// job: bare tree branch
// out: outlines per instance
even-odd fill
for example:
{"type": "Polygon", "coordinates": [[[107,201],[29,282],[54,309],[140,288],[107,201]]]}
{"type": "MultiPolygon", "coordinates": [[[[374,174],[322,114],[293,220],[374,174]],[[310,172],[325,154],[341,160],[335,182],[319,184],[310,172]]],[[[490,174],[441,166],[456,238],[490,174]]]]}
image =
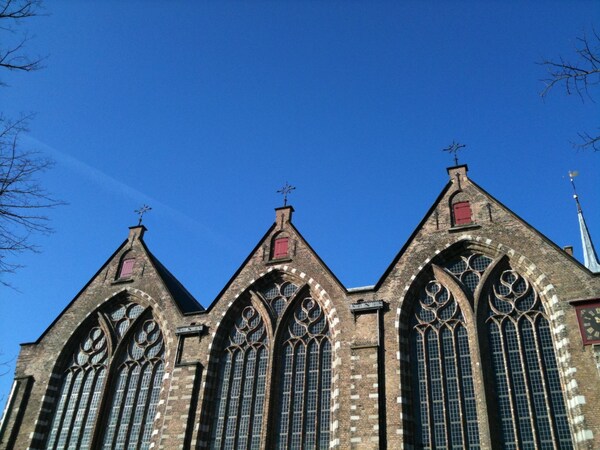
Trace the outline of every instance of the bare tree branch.
{"type": "MultiPolygon", "coordinates": [[[[578,44],[575,50],[575,61],[568,61],[561,57],[557,60],[544,59],[538,64],[546,66],[548,77],[542,80],[546,84],[540,95],[544,98],[556,85],[563,85],[567,95],[577,94],[583,102],[587,98],[594,101],[590,88],[594,88],[600,84],[600,37],[594,29],[591,38],[586,34],[577,39],[578,44]]],[[[600,135],[592,135],[587,132],[578,133],[580,142],[572,144],[575,148],[582,149],[590,148],[596,151],[600,150],[600,135]]]]}
{"type": "MultiPolygon", "coordinates": [[[[25,116],[12,120],[0,115],[0,273],[12,273],[22,266],[7,260],[7,256],[13,256],[23,252],[32,251],[36,252],[39,248],[30,240],[33,234],[47,234],[51,232],[46,213],[49,209],[63,203],[56,200],[40,185],[38,177],[54,165],[51,160],[36,152],[22,149],[19,141],[22,133],[26,132],[31,115],[25,116]]],[[[0,280],[0,284],[9,285],[5,281],[0,280]]]]}
{"type": "MultiPolygon", "coordinates": [[[[17,28],[22,20],[37,16],[41,6],[41,0],[0,0],[0,29],[9,35],[11,34],[16,35],[15,43],[4,44],[4,48],[0,48],[0,68],[4,68],[12,71],[21,71],[28,72],[40,69],[42,66],[42,58],[32,58],[24,52],[27,43],[29,39],[26,33],[18,33],[17,28]]],[[[0,86],[6,85],[1,80],[0,86]]]]}
{"type": "MultiPolygon", "coordinates": [[[[14,272],[22,266],[11,259],[22,252],[38,252],[38,247],[31,241],[34,234],[49,234],[51,230],[46,212],[51,208],[63,203],[52,198],[39,182],[39,176],[54,165],[52,161],[39,153],[22,147],[19,139],[26,131],[32,115],[22,115],[16,119],[8,118],[0,112],[0,276],[14,272]]],[[[12,71],[29,72],[41,68],[41,59],[28,56],[25,48],[29,37],[18,28],[24,20],[37,16],[41,8],[41,0],[0,0],[0,29],[2,40],[0,47],[0,68],[12,71]]],[[[0,285],[11,286],[8,282],[0,279],[0,285]]],[[[0,79],[0,86],[6,85],[0,79]]]]}
{"type": "MultiPolygon", "coordinates": [[[[0,350],[0,377],[5,375],[9,373],[11,369],[11,363],[15,360],[14,356],[13,358],[9,358],[7,359],[3,351],[0,350]]],[[[2,397],[1,399],[0,397],[0,405],[1,403],[2,397]]]]}

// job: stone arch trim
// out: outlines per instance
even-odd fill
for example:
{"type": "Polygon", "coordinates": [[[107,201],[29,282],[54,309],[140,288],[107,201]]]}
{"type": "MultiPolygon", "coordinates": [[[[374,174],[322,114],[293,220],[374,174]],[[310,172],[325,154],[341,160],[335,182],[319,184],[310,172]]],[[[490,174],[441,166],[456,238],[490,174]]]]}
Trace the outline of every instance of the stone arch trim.
{"type": "MultiPolygon", "coordinates": [[[[152,442],[154,442],[154,437],[159,434],[164,427],[164,405],[169,394],[170,388],[169,384],[171,359],[174,355],[172,351],[174,337],[164,316],[164,308],[150,295],[139,289],[127,286],[113,292],[97,303],[75,324],[66,342],[65,348],[67,348],[73,337],[102,307],[124,294],[129,296],[141,304],[152,308],[152,316],[159,324],[165,344],[165,367],[159,397],[159,402],[157,406],[157,413],[154,419],[152,434],[152,442]]],[[[54,364],[45,392],[41,400],[41,407],[35,426],[35,430],[32,434],[31,449],[43,448],[47,437],[48,430],[60,392],[62,380],[60,361],[64,352],[63,350],[54,364]]]]}
{"type": "MultiPolygon", "coordinates": [[[[244,285],[234,296],[233,300],[228,303],[215,325],[208,348],[209,353],[205,380],[202,385],[202,409],[199,436],[206,436],[198,440],[198,448],[205,448],[208,444],[206,437],[210,427],[206,421],[206,401],[214,394],[216,375],[215,368],[219,361],[219,357],[212,347],[223,338],[223,333],[228,332],[221,325],[223,320],[227,316],[237,300],[259,281],[274,271],[278,271],[305,283],[309,288],[314,299],[318,301],[325,312],[329,325],[332,344],[331,418],[330,427],[331,433],[330,448],[340,448],[340,440],[338,436],[340,403],[339,393],[340,389],[339,382],[340,377],[339,373],[342,362],[340,355],[341,343],[339,339],[340,327],[336,309],[327,291],[312,277],[298,269],[288,264],[272,265],[244,285]]],[[[273,378],[271,373],[269,379],[271,384],[273,378]]],[[[272,351],[274,341],[271,346],[272,351]]]]}
{"type": "MultiPolygon", "coordinates": [[[[568,337],[565,314],[555,288],[542,270],[528,258],[507,245],[480,235],[466,234],[457,235],[454,241],[449,241],[444,245],[436,248],[434,252],[435,256],[426,258],[410,276],[409,281],[404,287],[398,300],[395,323],[396,331],[397,359],[400,363],[408,357],[399,350],[408,344],[406,336],[401,336],[401,315],[404,309],[403,305],[417,278],[435,257],[450,250],[454,246],[461,244],[470,244],[490,252],[497,256],[504,254],[508,256],[512,267],[529,280],[538,294],[546,312],[551,329],[557,362],[565,394],[565,404],[568,412],[573,433],[574,445],[581,445],[593,439],[593,433],[587,426],[581,407],[586,401],[585,396],[580,393],[579,387],[574,375],[577,370],[571,362],[570,341],[568,337]]],[[[400,380],[398,404],[407,404],[409,400],[406,395],[407,391],[400,380]]],[[[402,434],[406,432],[398,428],[397,433],[402,434]]]]}

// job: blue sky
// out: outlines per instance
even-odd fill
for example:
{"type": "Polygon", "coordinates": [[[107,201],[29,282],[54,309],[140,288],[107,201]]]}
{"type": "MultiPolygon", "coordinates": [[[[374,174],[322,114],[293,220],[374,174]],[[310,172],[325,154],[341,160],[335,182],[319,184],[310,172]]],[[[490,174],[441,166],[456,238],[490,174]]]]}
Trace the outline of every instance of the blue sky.
{"type": "MultiPolygon", "coordinates": [[[[0,348],[6,359],[17,358],[19,343],[35,340],[128,235],[127,227],[136,223],[135,209],[145,202],[154,208],[145,218],[149,248],[205,306],[210,303],[274,220],[274,208],[282,204],[276,191],[287,181],[297,187],[290,198],[297,227],[347,288],[375,283],[412,232],[447,181],[446,169],[453,160],[440,150],[455,140],[468,145],[460,160],[469,165],[471,178],[560,246],[573,245],[581,260],[576,211],[566,173],[578,169],[577,185],[592,235],[600,245],[600,153],[574,151],[570,144],[579,131],[596,131],[600,117],[599,104],[554,90],[544,102],[539,96],[545,69],[535,63],[544,58],[571,57],[578,38],[600,17],[600,2],[587,1],[424,2],[292,1],[276,2],[52,1],[45,4],[47,14],[24,23],[32,36],[29,51],[46,57],[44,70],[27,74],[0,73],[9,87],[0,89],[0,110],[6,114],[37,113],[24,143],[52,156],[57,164],[40,182],[67,204],[50,212],[55,234],[34,239],[43,249],[42,254],[20,255],[16,261],[27,266],[6,279],[19,290],[0,288],[0,348]]],[[[10,390],[11,374],[0,377],[0,399],[10,390]]]]}

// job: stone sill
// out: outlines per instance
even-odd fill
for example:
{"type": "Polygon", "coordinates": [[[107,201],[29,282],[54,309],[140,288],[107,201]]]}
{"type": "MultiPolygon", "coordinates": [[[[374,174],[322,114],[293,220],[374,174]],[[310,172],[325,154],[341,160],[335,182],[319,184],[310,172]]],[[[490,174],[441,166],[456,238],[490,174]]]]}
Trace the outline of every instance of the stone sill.
{"type": "Polygon", "coordinates": [[[287,258],[272,259],[265,262],[266,265],[276,265],[284,263],[292,262],[292,258],[287,257],[287,258]]]}
{"type": "Polygon", "coordinates": [[[453,228],[448,229],[448,232],[453,233],[461,232],[467,230],[476,229],[481,228],[481,225],[475,223],[471,223],[471,224],[464,225],[452,227],[453,228]]]}
{"type": "Polygon", "coordinates": [[[117,280],[111,282],[111,285],[116,285],[132,283],[134,282],[134,279],[132,278],[126,278],[117,280]]]}

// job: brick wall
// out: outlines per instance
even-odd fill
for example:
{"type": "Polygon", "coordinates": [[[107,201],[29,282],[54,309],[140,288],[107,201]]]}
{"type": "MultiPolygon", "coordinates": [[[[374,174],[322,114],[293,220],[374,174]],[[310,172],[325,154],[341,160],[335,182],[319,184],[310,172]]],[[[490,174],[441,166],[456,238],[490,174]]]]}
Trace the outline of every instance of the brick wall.
{"type": "MultiPolygon", "coordinates": [[[[466,250],[477,251],[497,261],[503,261],[527,279],[538,293],[549,319],[575,447],[582,449],[600,448],[600,402],[598,357],[593,347],[583,345],[571,299],[600,298],[600,280],[470,180],[465,165],[449,169],[450,182],[375,287],[348,291],[320,259],[292,224],[292,207],[278,208],[274,224],[208,310],[194,314],[183,314],[143,245],[143,228],[134,227],[126,241],[37,342],[23,346],[16,368],[17,391],[2,426],[1,448],[42,448],[60,388],[65,356],[80,331],[102,306],[123,295],[151,309],[164,334],[166,347],[165,372],[152,439],[152,448],[203,448],[208,446],[210,417],[215,405],[213,396],[218,377],[216,369],[223,338],[242,301],[252,301],[255,290],[274,277],[300,285],[322,306],[329,322],[333,347],[332,376],[331,448],[411,448],[414,444],[409,366],[408,324],[420,279],[452,256],[466,250]],[[453,224],[452,203],[457,200],[469,202],[473,222],[458,226],[453,224]],[[272,247],[275,235],[288,237],[288,256],[273,260],[272,247]],[[118,278],[119,266],[124,257],[137,259],[132,276],[125,280],[118,278]],[[176,336],[176,327],[202,325],[206,332],[197,336],[176,336]],[[380,300],[384,307],[361,313],[353,312],[351,305],[380,300]]],[[[494,448],[496,440],[486,417],[486,393],[482,380],[486,355],[473,357],[478,404],[482,419],[480,430],[483,448],[494,448]]],[[[262,439],[265,447],[270,440],[271,422],[265,417],[262,439]]],[[[267,392],[267,408],[275,409],[273,397],[267,392]]],[[[472,349],[479,345],[474,330],[471,337],[472,349]]],[[[267,386],[277,382],[269,372],[267,386]]],[[[472,318],[472,327],[476,329],[477,318],[472,318]]]]}

